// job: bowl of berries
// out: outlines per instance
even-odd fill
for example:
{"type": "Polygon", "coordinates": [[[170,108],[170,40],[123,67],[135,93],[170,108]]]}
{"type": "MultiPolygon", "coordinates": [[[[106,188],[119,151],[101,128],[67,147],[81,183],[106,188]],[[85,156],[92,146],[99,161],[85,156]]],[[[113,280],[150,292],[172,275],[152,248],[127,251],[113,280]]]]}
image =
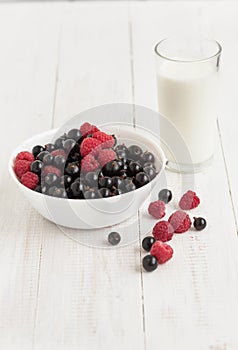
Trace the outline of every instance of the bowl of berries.
{"type": "Polygon", "coordinates": [[[164,169],[166,160],[163,152],[159,144],[159,139],[153,134],[143,128],[124,123],[113,123],[99,127],[85,121],[80,127],[75,127],[65,131],[55,129],[39,134],[27,140],[14,150],[9,161],[9,171],[14,181],[31,204],[42,216],[58,225],[78,229],[92,229],[110,226],[120,223],[135,214],[149,196],[153,187],[164,169]]]}

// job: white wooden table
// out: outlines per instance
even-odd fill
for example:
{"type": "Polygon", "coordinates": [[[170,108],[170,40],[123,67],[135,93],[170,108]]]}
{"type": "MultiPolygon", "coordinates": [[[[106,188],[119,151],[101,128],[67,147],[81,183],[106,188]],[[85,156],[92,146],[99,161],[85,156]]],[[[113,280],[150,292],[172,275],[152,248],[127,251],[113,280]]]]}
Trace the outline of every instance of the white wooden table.
{"type": "MultiPolygon", "coordinates": [[[[237,137],[238,127],[237,85],[238,29],[237,15],[238,6],[236,2],[102,2],[44,3],[0,4],[0,118],[1,122],[0,155],[0,350],[75,350],[135,349],[140,350],[238,350],[238,254],[237,241],[238,195],[237,137]],[[203,200],[200,211],[208,220],[209,224],[205,232],[180,235],[171,243],[175,251],[175,258],[150,275],[141,270],[140,232],[138,224],[134,229],[138,231],[138,240],[136,244],[114,250],[90,249],[74,242],[61,233],[56,226],[46,221],[30,207],[11,180],[6,170],[9,153],[25,138],[58,125],[77,113],[93,106],[114,102],[126,102],[139,104],[157,110],[153,47],[157,40],[177,33],[197,33],[215,38],[222,43],[224,51],[221,78],[221,103],[218,127],[218,141],[214,164],[208,171],[195,175],[195,188],[203,200]]],[[[168,185],[176,192],[180,180],[178,175],[167,173],[168,185]]]]}

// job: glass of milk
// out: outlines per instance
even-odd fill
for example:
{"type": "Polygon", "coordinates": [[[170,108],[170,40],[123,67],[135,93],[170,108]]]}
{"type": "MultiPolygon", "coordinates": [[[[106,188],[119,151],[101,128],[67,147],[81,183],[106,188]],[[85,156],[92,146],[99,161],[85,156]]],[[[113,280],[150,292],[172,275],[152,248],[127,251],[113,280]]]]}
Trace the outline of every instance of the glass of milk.
{"type": "Polygon", "coordinates": [[[219,43],[212,40],[192,38],[169,38],[161,41],[155,46],[157,79],[158,101],[159,112],[161,116],[160,131],[160,135],[165,153],[168,161],[167,164],[168,169],[181,172],[195,172],[204,169],[211,161],[213,156],[216,131],[216,122],[218,111],[218,74],[220,63],[220,58],[222,49],[219,43]]]}

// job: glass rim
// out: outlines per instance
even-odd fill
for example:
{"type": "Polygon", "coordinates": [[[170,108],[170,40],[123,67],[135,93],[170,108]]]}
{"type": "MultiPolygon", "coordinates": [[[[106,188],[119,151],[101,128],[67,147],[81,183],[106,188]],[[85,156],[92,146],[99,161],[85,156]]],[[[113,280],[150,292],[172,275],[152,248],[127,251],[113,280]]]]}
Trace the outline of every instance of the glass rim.
{"type": "Polygon", "coordinates": [[[175,62],[188,63],[205,62],[217,57],[221,54],[222,50],[222,46],[221,45],[218,41],[211,39],[202,39],[215,43],[217,46],[217,52],[214,54],[207,57],[206,58],[185,60],[185,59],[172,58],[162,54],[159,52],[158,48],[160,45],[161,44],[168,40],[173,39],[173,37],[168,37],[161,40],[156,44],[154,48],[155,54],[164,59],[170,61],[175,62]]]}

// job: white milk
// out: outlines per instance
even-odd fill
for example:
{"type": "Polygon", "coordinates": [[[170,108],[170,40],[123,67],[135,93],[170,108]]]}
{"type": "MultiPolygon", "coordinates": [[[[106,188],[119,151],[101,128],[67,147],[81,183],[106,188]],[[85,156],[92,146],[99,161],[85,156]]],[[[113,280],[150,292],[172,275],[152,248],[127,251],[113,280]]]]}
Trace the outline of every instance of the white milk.
{"type": "MultiPolygon", "coordinates": [[[[214,149],[214,136],[216,128],[217,108],[217,71],[214,62],[186,63],[170,62],[161,62],[157,76],[159,113],[168,118],[172,123],[183,138],[194,164],[203,162],[212,157],[214,149]]],[[[179,150],[179,145],[175,143],[175,138],[170,128],[166,127],[161,129],[161,136],[172,149],[172,153],[176,152],[175,161],[182,163],[188,163],[188,159],[184,152],[179,150]]],[[[168,159],[172,161],[171,155],[166,152],[168,159]]]]}

